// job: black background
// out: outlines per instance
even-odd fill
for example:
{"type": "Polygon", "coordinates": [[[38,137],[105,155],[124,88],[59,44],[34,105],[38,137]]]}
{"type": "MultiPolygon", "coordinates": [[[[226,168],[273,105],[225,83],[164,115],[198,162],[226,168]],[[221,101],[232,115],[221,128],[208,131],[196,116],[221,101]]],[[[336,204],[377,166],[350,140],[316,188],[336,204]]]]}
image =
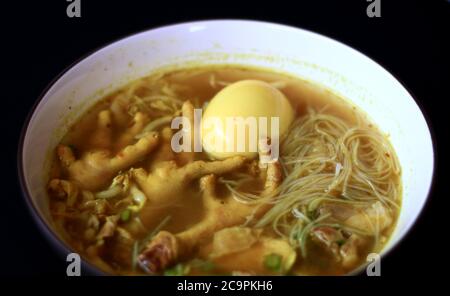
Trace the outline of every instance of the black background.
{"type": "Polygon", "coordinates": [[[17,145],[23,123],[30,109],[49,82],[75,60],[101,46],[132,33],[157,26],[185,21],[220,18],[241,18],[271,21],[301,27],[332,37],[361,51],[385,67],[409,89],[424,112],[432,129],[437,150],[437,167],[433,189],[425,209],[413,229],[397,247],[382,260],[382,275],[388,277],[434,274],[436,265],[443,265],[448,259],[446,244],[439,244],[439,240],[448,235],[445,212],[442,202],[449,197],[448,185],[444,183],[443,163],[449,159],[444,153],[444,146],[448,134],[448,110],[444,107],[449,97],[449,69],[446,56],[449,52],[444,42],[449,39],[450,1],[403,1],[381,0],[381,18],[368,18],[366,14],[367,0],[341,1],[300,1],[284,2],[279,0],[250,2],[244,1],[210,1],[206,2],[186,1],[179,3],[172,1],[103,1],[81,0],[82,18],[69,18],[65,15],[68,3],[64,0],[48,1],[19,1],[1,4],[1,34],[0,48],[3,53],[1,86],[2,130],[2,153],[0,207],[0,274],[27,275],[47,275],[64,276],[66,267],[64,260],[59,257],[39,231],[25,206],[18,182],[16,165],[17,145]]]}

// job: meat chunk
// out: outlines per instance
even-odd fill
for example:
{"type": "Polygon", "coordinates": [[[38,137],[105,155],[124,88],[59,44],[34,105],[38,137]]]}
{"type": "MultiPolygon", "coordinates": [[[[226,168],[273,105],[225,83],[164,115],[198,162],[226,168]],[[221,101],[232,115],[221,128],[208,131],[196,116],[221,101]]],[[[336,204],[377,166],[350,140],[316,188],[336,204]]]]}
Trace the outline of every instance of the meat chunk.
{"type": "Polygon", "coordinates": [[[250,228],[246,227],[242,227],[234,226],[236,227],[231,227],[220,230],[214,234],[213,239],[211,257],[220,257],[229,254],[234,253],[248,249],[257,242],[260,236],[261,232],[255,229],[250,228]]]}
{"type": "Polygon", "coordinates": [[[335,261],[340,263],[344,268],[353,268],[360,260],[360,250],[367,242],[364,238],[359,235],[353,233],[345,236],[341,231],[332,227],[325,226],[314,228],[311,232],[311,236],[315,242],[321,244],[328,252],[334,256],[335,261]]]}
{"type": "Polygon", "coordinates": [[[360,260],[360,255],[359,251],[362,246],[363,246],[364,242],[364,241],[360,236],[356,234],[352,234],[345,243],[341,246],[340,250],[340,254],[342,259],[342,265],[346,268],[350,268],[355,266],[360,260]]]}
{"type": "Polygon", "coordinates": [[[373,235],[386,229],[392,224],[393,220],[392,214],[389,211],[381,202],[377,201],[370,206],[345,220],[345,224],[354,228],[359,229],[369,234],[373,235]]]}
{"type": "Polygon", "coordinates": [[[341,232],[334,228],[326,226],[321,226],[323,227],[318,227],[314,228],[311,232],[312,239],[325,247],[335,256],[339,256],[339,250],[340,246],[345,240],[341,232]]]}

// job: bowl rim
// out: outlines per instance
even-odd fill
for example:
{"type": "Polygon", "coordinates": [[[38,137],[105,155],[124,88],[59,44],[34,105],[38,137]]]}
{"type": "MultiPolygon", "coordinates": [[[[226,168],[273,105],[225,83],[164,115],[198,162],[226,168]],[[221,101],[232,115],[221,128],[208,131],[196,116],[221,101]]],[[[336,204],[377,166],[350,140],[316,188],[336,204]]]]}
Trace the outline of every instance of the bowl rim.
{"type": "MultiPolygon", "coordinates": [[[[417,222],[422,218],[425,208],[429,206],[429,200],[435,187],[436,177],[437,156],[436,137],[430,118],[421,103],[397,76],[393,74],[383,65],[361,51],[333,38],[327,36],[307,29],[281,23],[251,19],[222,19],[204,19],[181,22],[170,23],[147,28],[142,30],[124,35],[97,47],[82,55],[71,63],[63,68],[63,70],[52,79],[40,93],[33,104],[24,121],[21,130],[18,144],[17,159],[17,171],[19,179],[20,190],[28,208],[29,213],[38,225],[38,227],[60,256],[64,256],[75,251],[67,243],[57,236],[55,232],[45,220],[39,212],[32,199],[32,195],[27,188],[25,178],[25,170],[23,161],[25,136],[26,136],[32,118],[38,106],[40,105],[50,89],[70,70],[95,53],[117,43],[141,34],[145,34],[152,31],[197,25],[205,25],[223,23],[233,24],[232,23],[250,24],[264,26],[273,26],[292,31],[301,31],[312,35],[335,43],[363,56],[372,62],[377,65],[389,75],[403,87],[418,108],[425,121],[430,137],[432,149],[432,161],[431,180],[428,186],[426,195],[418,213],[413,219],[412,223],[409,225],[402,236],[388,248],[380,251],[380,258],[386,257],[394,250],[398,248],[400,244],[410,233],[413,228],[417,226],[417,222]]],[[[109,275],[85,259],[80,254],[82,266],[87,273],[93,275],[109,275]]],[[[354,275],[361,274],[369,262],[365,262],[346,275],[354,275]]]]}

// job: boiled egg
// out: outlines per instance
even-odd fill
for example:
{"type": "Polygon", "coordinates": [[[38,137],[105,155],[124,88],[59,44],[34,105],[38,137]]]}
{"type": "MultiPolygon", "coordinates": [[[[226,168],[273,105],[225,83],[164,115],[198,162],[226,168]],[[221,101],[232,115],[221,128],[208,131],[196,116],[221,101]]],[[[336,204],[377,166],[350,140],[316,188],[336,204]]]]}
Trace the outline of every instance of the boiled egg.
{"type": "Polygon", "coordinates": [[[260,138],[281,138],[285,134],[294,118],[294,111],[290,103],[282,92],[267,82],[256,80],[241,80],[227,86],[217,93],[210,101],[203,114],[201,127],[203,148],[212,158],[219,159],[240,155],[247,157],[254,157],[258,155],[258,147],[260,138]],[[256,123],[256,131],[254,126],[256,123]]]}

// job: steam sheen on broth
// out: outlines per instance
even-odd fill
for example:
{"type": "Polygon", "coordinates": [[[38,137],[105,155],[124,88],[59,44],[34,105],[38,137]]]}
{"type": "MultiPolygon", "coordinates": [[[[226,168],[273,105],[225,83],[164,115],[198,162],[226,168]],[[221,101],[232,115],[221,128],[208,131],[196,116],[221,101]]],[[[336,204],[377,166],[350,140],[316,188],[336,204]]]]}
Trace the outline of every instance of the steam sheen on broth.
{"type": "Polygon", "coordinates": [[[157,274],[174,275],[219,274],[288,274],[301,275],[346,274],[364,263],[369,253],[380,251],[388,240],[395,226],[401,204],[401,171],[394,151],[387,138],[366,118],[365,114],[329,90],[301,79],[264,70],[234,66],[218,66],[158,73],[136,81],[107,96],[85,113],[70,129],[56,149],[52,168],[49,174],[48,191],[53,222],[61,237],[87,260],[105,272],[113,274],[157,274]],[[216,160],[202,152],[172,152],[171,137],[177,131],[170,128],[171,119],[182,114],[191,120],[194,108],[207,109],[208,102],[222,89],[232,83],[248,79],[265,81],[283,93],[295,111],[295,118],[281,139],[279,161],[267,164],[260,163],[258,159],[238,155],[216,160]]]}

